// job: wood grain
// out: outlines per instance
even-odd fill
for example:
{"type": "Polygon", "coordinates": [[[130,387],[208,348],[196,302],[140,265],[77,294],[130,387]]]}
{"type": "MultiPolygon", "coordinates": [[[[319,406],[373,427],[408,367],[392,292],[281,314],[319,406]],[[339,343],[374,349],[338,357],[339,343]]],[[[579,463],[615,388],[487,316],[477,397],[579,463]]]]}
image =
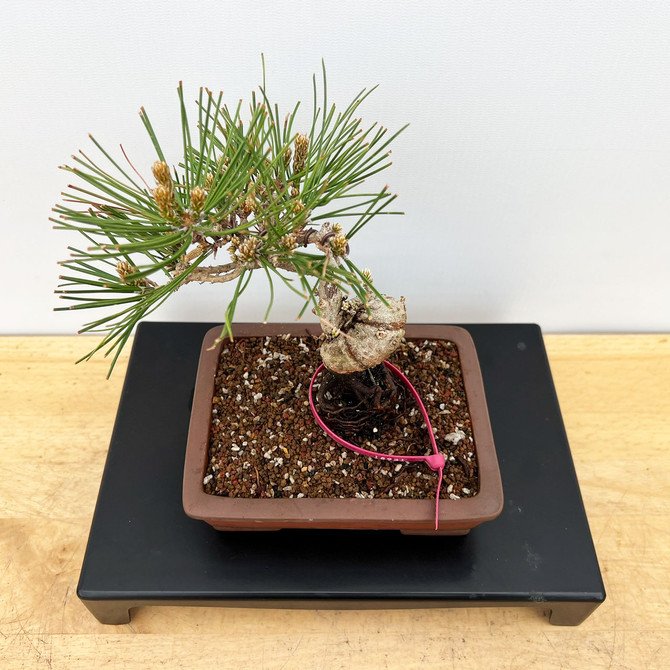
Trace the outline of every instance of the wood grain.
{"type": "Polygon", "coordinates": [[[102,357],[76,367],[72,363],[90,348],[91,340],[84,337],[0,337],[0,667],[5,668],[192,668],[196,667],[267,668],[417,668],[429,665],[442,668],[670,668],[670,358],[670,337],[663,335],[553,335],[545,338],[564,418],[609,599],[579,628],[552,627],[538,610],[519,608],[440,610],[326,611],[151,607],[135,611],[130,625],[109,627],[98,623],[76,597],[75,589],[127,362],[127,350],[110,382],[105,380],[107,363],[102,357]]]}

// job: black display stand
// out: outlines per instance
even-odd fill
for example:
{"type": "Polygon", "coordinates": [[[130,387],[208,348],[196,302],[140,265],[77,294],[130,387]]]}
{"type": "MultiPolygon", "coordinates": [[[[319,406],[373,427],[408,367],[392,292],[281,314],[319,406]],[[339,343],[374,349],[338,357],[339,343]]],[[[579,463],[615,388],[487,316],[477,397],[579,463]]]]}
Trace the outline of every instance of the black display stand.
{"type": "Polygon", "coordinates": [[[539,327],[532,325],[466,325],[475,342],[481,365],[505,494],[504,510],[498,519],[479,526],[463,537],[405,536],[395,531],[332,531],[289,530],[253,533],[217,532],[203,522],[186,517],[181,506],[182,472],[191,401],[201,340],[212,324],[142,323],[135,338],[80,577],[77,594],[101,623],[128,623],[132,607],[151,605],[186,605],[331,608],[354,608],[536,606],[549,611],[551,624],[577,625],[606,598],[539,327]]]}

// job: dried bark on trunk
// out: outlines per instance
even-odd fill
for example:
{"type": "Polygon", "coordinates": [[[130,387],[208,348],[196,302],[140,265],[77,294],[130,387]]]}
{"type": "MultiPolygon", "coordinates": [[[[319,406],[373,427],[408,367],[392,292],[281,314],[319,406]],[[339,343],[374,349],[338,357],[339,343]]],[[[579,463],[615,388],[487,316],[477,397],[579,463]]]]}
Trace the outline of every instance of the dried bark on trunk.
{"type": "Polygon", "coordinates": [[[347,374],[361,371],[381,364],[392,354],[402,341],[406,320],[405,297],[398,299],[384,295],[386,305],[378,296],[371,295],[366,305],[358,299],[344,296],[340,290],[332,284],[325,283],[319,289],[319,307],[321,311],[321,327],[329,338],[321,347],[320,351],[323,362],[328,369],[339,374],[347,374]]]}

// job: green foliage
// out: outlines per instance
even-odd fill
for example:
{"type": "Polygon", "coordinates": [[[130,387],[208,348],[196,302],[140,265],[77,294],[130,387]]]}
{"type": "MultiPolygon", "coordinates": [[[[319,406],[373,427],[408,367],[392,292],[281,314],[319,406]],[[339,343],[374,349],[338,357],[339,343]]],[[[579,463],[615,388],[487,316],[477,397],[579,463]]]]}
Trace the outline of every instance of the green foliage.
{"type": "Polygon", "coordinates": [[[264,80],[260,95],[252,94],[246,121],[241,117],[242,101],[231,111],[221,97],[201,88],[197,104],[197,126],[192,137],[181,84],[178,88],[181,117],[183,157],[179,165],[170,168],[145,109],[139,113],[159,159],[152,167],[156,185],[150,186],[125,156],[128,166],[119,163],[91,136],[101,156],[97,163],[82,152],[73,157],[75,165],[62,167],[77,178],[54,210],[55,228],[77,231],[85,240],[81,248],[69,247],[72,257],[60,264],[65,268],[57,293],[73,304],[60,309],[109,308],[105,315],[86,324],[81,332],[103,333],[103,339],[82,361],[102,349],[113,355],[110,372],[137,322],[154,310],[183,285],[191,281],[236,282],[225,313],[225,329],[229,334],[236,306],[254,270],[263,269],[270,286],[269,313],[274,297],[274,282],[279,280],[305,300],[301,315],[311,303],[317,309],[315,292],[320,281],[332,282],[363,299],[372,289],[369,278],[344,256],[343,245],[377,214],[397,214],[387,209],[395,197],[384,188],[372,193],[360,187],[367,178],[390,166],[388,145],[404,128],[392,135],[376,124],[363,129],[361,119],[353,116],[371,91],[362,90],[341,114],[328,104],[325,68],[320,94],[314,77],[314,108],[309,133],[295,133],[294,125],[300,102],[282,122],[278,107],[267,99],[264,80]],[[314,230],[306,226],[335,218],[353,222],[346,228],[334,225],[329,248],[304,251],[314,230]],[[227,249],[232,256],[229,264],[218,266],[212,264],[219,250],[227,249]]]}

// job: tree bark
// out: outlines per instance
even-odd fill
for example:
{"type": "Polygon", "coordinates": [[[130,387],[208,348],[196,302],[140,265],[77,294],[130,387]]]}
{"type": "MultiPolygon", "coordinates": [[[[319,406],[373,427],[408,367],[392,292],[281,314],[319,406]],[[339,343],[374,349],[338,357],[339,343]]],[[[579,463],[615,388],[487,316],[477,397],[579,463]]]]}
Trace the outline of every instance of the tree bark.
{"type": "Polygon", "coordinates": [[[364,370],[381,364],[392,354],[402,341],[406,319],[405,298],[396,299],[390,296],[384,295],[386,305],[378,296],[371,295],[366,305],[358,299],[345,297],[340,290],[332,284],[324,283],[319,288],[319,307],[321,311],[321,325],[324,332],[329,338],[321,347],[320,351],[323,362],[328,369],[339,374],[347,374],[364,370]]]}

